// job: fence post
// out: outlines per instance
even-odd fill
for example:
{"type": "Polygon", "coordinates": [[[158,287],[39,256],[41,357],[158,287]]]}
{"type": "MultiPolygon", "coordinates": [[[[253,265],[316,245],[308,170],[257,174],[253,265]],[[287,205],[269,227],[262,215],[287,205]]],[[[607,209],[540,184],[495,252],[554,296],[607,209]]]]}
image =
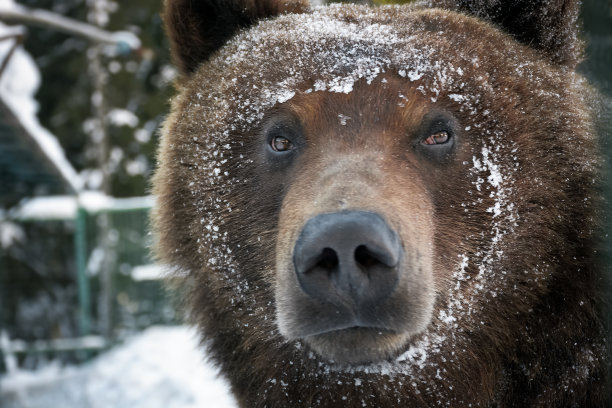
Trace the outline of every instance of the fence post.
{"type": "Polygon", "coordinates": [[[91,328],[91,313],[90,290],[89,279],[87,275],[87,238],[86,229],[87,213],[85,209],[79,207],[77,211],[75,223],[75,256],[77,273],[79,312],[78,320],[80,335],[83,336],[90,334],[91,328]]]}

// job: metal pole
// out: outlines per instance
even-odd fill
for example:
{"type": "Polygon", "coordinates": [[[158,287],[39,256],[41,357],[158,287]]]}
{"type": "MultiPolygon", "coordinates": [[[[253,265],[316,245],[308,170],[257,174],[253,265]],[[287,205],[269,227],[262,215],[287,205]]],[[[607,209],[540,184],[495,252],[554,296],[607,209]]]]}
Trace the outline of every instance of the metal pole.
{"type": "Polygon", "coordinates": [[[79,331],[81,336],[85,336],[91,333],[91,303],[89,279],[87,272],[87,219],[87,212],[82,208],[78,208],[75,221],[75,232],[74,236],[75,242],[75,255],[77,275],[79,308],[78,313],[78,317],[79,331]]]}

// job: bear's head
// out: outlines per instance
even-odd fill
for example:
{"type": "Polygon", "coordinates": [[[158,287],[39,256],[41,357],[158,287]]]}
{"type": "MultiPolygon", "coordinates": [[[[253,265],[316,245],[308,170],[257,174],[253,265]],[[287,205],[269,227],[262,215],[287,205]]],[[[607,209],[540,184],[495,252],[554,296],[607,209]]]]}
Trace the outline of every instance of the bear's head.
{"type": "Polygon", "coordinates": [[[154,187],[158,200],[155,218],[160,258],[175,270],[180,292],[212,353],[246,407],[274,401],[280,406],[334,405],[344,397],[378,406],[398,400],[429,406],[437,400],[455,406],[517,400],[519,390],[526,404],[585,397],[585,384],[601,384],[603,340],[598,289],[600,282],[593,260],[598,153],[587,107],[584,80],[574,72],[582,50],[576,31],[578,1],[444,1],[372,8],[350,5],[313,8],[300,1],[266,0],[166,0],[164,17],[181,77],[164,130],[154,187]],[[551,391],[563,382],[564,391],[551,391]]]}

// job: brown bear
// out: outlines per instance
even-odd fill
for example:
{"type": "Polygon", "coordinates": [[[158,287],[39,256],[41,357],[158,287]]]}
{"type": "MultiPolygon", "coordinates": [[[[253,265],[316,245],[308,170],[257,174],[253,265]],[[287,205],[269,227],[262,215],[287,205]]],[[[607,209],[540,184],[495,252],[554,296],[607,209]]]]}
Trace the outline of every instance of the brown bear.
{"type": "Polygon", "coordinates": [[[579,0],[438,0],[401,6],[369,7],[352,5],[313,7],[297,0],[166,0],[164,17],[175,60],[182,74],[163,132],[153,189],[158,199],[154,218],[159,258],[173,269],[176,283],[192,319],[201,329],[202,341],[229,381],[241,407],[597,407],[606,405],[606,340],[602,299],[603,271],[596,266],[600,157],[592,123],[589,86],[575,70],[583,52],[577,26],[579,0]]]}

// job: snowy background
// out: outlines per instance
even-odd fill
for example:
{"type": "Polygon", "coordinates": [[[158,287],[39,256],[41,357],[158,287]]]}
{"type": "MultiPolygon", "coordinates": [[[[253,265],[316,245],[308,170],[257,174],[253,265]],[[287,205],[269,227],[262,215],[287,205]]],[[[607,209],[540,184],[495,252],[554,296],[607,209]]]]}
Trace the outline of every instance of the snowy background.
{"type": "Polygon", "coordinates": [[[211,407],[228,408],[236,406],[225,380],[218,377],[216,368],[206,361],[198,347],[194,330],[184,327],[152,327],[126,340],[125,343],[81,366],[62,366],[57,362],[33,371],[18,370],[5,377],[0,377],[0,400],[2,408],[47,408],[51,407],[130,408],[182,408],[211,407]]]}
{"type": "MultiPolygon", "coordinates": [[[[7,62],[0,74],[0,98],[45,157],[36,158],[52,163],[72,193],[60,196],[23,196],[19,202],[0,200],[0,406],[4,408],[67,407],[235,407],[229,388],[199,346],[193,329],[183,326],[149,326],[156,323],[176,323],[173,307],[161,288],[160,269],[147,263],[146,213],[154,201],[146,193],[156,139],[155,131],[163,117],[175,71],[170,64],[158,14],[161,1],[152,8],[149,1],[134,1],[120,9],[119,3],[103,0],[26,1],[0,0],[0,64],[7,62]],[[92,286],[90,335],[79,337],[74,251],[75,219],[79,210],[85,211],[91,232],[86,249],[86,272],[92,286]],[[37,8],[25,10],[25,15],[41,15],[60,25],[68,25],[68,32],[12,19],[11,15],[24,12],[23,6],[37,8]],[[108,210],[142,218],[130,230],[122,220],[100,226],[106,217],[99,215],[108,210]],[[136,260],[121,259],[121,248],[136,243],[136,260]],[[103,288],[103,267],[114,270],[113,287],[103,288]],[[110,298],[113,316],[103,316],[102,309],[110,298]],[[90,71],[92,64],[98,66],[98,72],[90,71]],[[79,26],[82,33],[70,32],[79,26]],[[67,16],[75,22],[61,20],[67,16]]],[[[6,125],[5,116],[0,116],[0,124],[6,125]]]]}

